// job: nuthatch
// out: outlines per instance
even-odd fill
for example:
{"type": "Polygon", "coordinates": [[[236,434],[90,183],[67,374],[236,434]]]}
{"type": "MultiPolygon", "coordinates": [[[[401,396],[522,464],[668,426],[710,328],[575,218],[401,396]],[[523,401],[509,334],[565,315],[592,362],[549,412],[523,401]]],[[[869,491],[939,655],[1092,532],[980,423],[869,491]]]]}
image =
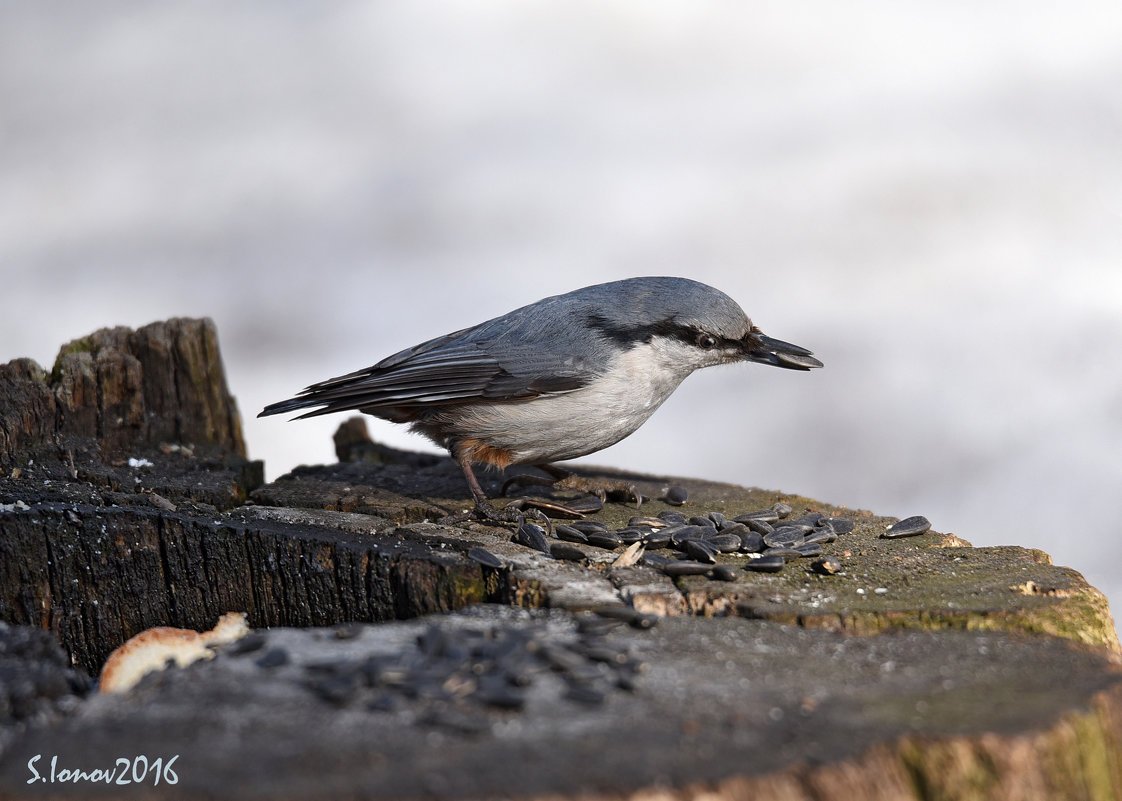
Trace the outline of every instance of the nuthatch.
{"type": "Polygon", "coordinates": [[[367,368],[312,385],[296,397],[267,406],[259,416],[313,408],[296,419],[354,409],[397,423],[405,423],[449,450],[463,472],[479,515],[493,520],[508,519],[490,505],[473,472],[473,462],[501,468],[514,464],[530,464],[570,481],[567,486],[588,489],[580,480],[548,463],[583,456],[613,445],[637,430],[693,370],[718,364],[751,361],[802,371],[823,366],[807,349],[763,335],[734,301],[722,292],[699,282],[674,277],[641,277],[601,284],[540,300],[488,321],[405,349],[367,368]]]}

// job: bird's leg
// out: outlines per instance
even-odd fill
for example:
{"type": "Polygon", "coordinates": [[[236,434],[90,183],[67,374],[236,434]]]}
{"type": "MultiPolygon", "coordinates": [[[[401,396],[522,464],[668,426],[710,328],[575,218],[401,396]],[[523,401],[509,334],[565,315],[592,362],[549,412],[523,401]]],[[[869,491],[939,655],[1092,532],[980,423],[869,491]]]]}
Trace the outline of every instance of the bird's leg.
{"type": "Polygon", "coordinates": [[[638,508],[642,502],[642,495],[634,484],[623,481],[599,480],[581,477],[570,471],[550,464],[535,465],[554,478],[552,485],[555,489],[570,489],[588,493],[598,496],[603,502],[609,495],[622,496],[626,499],[633,500],[638,508]]]}
{"type": "MultiPolygon", "coordinates": [[[[527,515],[521,509],[521,505],[516,501],[501,509],[497,509],[489,500],[477,480],[472,469],[469,455],[465,452],[456,456],[456,460],[464,475],[475,504],[474,514],[478,517],[493,523],[511,523],[521,525],[527,515]]],[[[528,511],[531,517],[544,520],[547,528],[551,530],[551,525],[543,513],[536,509],[532,509],[528,511]]],[[[455,521],[457,516],[447,520],[455,521]]]]}

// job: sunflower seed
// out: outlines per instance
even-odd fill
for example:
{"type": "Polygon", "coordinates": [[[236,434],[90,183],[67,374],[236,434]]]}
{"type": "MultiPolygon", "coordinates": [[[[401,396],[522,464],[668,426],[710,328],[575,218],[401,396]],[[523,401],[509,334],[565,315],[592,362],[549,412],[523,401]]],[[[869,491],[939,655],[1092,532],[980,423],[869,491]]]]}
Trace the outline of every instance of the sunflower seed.
{"type": "Polygon", "coordinates": [[[726,522],[727,518],[721,512],[711,511],[706,515],[713,523],[718,530],[722,528],[726,522]]]}
{"type": "Polygon", "coordinates": [[[718,550],[708,543],[702,540],[689,540],[685,542],[684,552],[688,556],[697,561],[713,564],[716,562],[715,556],[718,550]]]}
{"type": "Polygon", "coordinates": [[[562,524],[554,527],[554,533],[560,539],[570,542],[583,543],[587,543],[587,535],[583,532],[568,525],[562,524]]]}
{"type": "Polygon", "coordinates": [[[728,565],[718,565],[712,568],[712,577],[716,580],[729,582],[737,580],[737,571],[732,567],[728,565]]]}
{"type": "Polygon", "coordinates": [[[647,532],[636,528],[628,527],[614,532],[620,539],[623,544],[631,544],[639,541],[644,537],[647,532]]]}
{"type": "Polygon", "coordinates": [[[505,566],[505,562],[499,557],[487,550],[481,547],[474,547],[468,551],[467,556],[477,562],[485,566],[497,569],[501,569],[505,566]]]}
{"type": "Polygon", "coordinates": [[[663,566],[675,560],[673,560],[663,556],[649,553],[645,553],[640,561],[640,564],[657,569],[661,570],[663,566]]]}
{"type": "Polygon", "coordinates": [[[763,557],[777,556],[789,561],[800,558],[804,556],[801,552],[793,548],[783,547],[775,547],[766,549],[763,553],[763,557]]]}
{"type": "Polygon", "coordinates": [[[826,515],[818,512],[811,512],[801,516],[795,520],[790,522],[794,524],[807,525],[813,528],[814,527],[820,525],[823,520],[827,519],[826,515]]]}
{"type": "Polygon", "coordinates": [[[698,516],[689,517],[688,524],[696,526],[702,526],[713,529],[716,529],[716,525],[714,521],[707,516],[698,516]]]}
{"type": "Polygon", "coordinates": [[[813,557],[821,555],[823,551],[821,544],[817,543],[804,543],[793,548],[805,557],[813,557]]]}
{"type": "Polygon", "coordinates": [[[774,527],[769,523],[763,520],[754,518],[748,518],[742,523],[752,531],[762,535],[766,535],[772,533],[774,531],[774,527]]]}
{"type": "Polygon", "coordinates": [[[658,530],[644,536],[641,540],[648,550],[653,549],[665,548],[670,545],[671,540],[671,536],[666,530],[658,530]]]}
{"type": "Polygon", "coordinates": [[[671,543],[674,547],[683,548],[686,541],[701,539],[708,534],[715,532],[715,529],[694,525],[688,525],[682,527],[670,530],[671,543]]]}
{"type": "Polygon", "coordinates": [[[851,532],[855,527],[854,521],[847,518],[838,517],[828,518],[829,524],[833,531],[839,535],[851,532]]]}
{"type": "Polygon", "coordinates": [[[740,550],[742,543],[741,537],[734,533],[730,534],[723,533],[709,538],[706,542],[715,547],[720,553],[732,553],[740,550]]]}
{"type": "Polygon", "coordinates": [[[621,546],[623,542],[619,536],[609,531],[598,531],[587,534],[587,544],[597,547],[611,550],[621,546]]]}
{"type": "Polygon", "coordinates": [[[811,369],[824,366],[822,362],[810,355],[793,353],[786,351],[775,351],[774,354],[779,361],[797,368],[811,369]]]}
{"type": "Polygon", "coordinates": [[[823,575],[833,575],[841,571],[842,566],[839,560],[832,556],[824,556],[812,562],[811,566],[814,571],[823,575]]]}
{"type": "Polygon", "coordinates": [[[627,526],[630,528],[640,528],[644,527],[651,528],[661,528],[668,525],[668,522],[658,517],[648,516],[634,516],[629,519],[627,526]]]}
{"type": "Polygon", "coordinates": [[[779,572],[784,567],[786,560],[781,556],[772,556],[766,555],[756,559],[749,560],[745,566],[747,569],[759,572],[779,572]]]}
{"type": "Polygon", "coordinates": [[[804,544],[811,544],[815,543],[822,544],[828,544],[836,541],[837,537],[833,530],[828,528],[816,531],[807,536],[804,541],[804,544]]]}
{"type": "Polygon", "coordinates": [[[774,509],[768,509],[740,514],[732,518],[735,522],[739,522],[747,524],[754,520],[766,523],[772,523],[778,520],[779,516],[774,509]]]}
{"type": "Polygon", "coordinates": [[[532,523],[523,522],[519,527],[512,539],[513,542],[539,551],[548,554],[550,553],[549,541],[545,534],[545,530],[542,527],[532,523]]]}
{"type": "Polygon", "coordinates": [[[579,548],[566,542],[555,542],[550,544],[549,551],[552,557],[559,560],[573,561],[582,562],[586,557],[585,553],[579,548]]]}
{"type": "Polygon", "coordinates": [[[731,534],[740,537],[749,532],[750,530],[745,524],[736,522],[729,521],[719,529],[721,535],[726,535],[731,534]]]}
{"type": "Polygon", "coordinates": [[[608,531],[609,527],[605,524],[599,521],[593,520],[578,520],[565,525],[585,534],[608,531]]]}
{"type": "Polygon", "coordinates": [[[769,547],[791,547],[801,544],[805,541],[805,536],[803,532],[797,528],[784,526],[776,529],[770,534],[763,537],[763,543],[769,547]]]}
{"type": "Polygon", "coordinates": [[[669,504],[675,506],[682,506],[688,499],[689,494],[686,488],[679,486],[672,486],[667,491],[664,497],[664,501],[669,504]]]}
{"type": "Polygon", "coordinates": [[[694,575],[703,575],[709,572],[712,565],[695,561],[688,561],[685,560],[666,563],[662,568],[663,572],[672,577],[694,575]]]}
{"type": "Polygon", "coordinates": [[[883,538],[900,538],[920,535],[930,530],[931,524],[926,517],[920,516],[912,516],[899,521],[888,528],[881,536],[883,538]]]}
{"type": "Polygon", "coordinates": [[[679,512],[671,510],[664,510],[658,513],[657,517],[665,522],[669,525],[685,525],[688,521],[686,516],[679,512]]]}
{"type": "Polygon", "coordinates": [[[750,531],[741,537],[741,551],[749,553],[756,553],[762,551],[765,546],[763,538],[758,532],[750,531]]]}

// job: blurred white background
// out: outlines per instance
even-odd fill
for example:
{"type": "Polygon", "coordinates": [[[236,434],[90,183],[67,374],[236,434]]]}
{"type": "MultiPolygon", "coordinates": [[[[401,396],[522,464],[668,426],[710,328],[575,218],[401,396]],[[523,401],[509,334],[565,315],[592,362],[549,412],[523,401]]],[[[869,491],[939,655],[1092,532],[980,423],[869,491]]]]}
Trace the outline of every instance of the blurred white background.
{"type": "MultiPolygon", "coordinates": [[[[342,416],[295,423],[253,415],[311,382],[366,366],[403,347],[582,285],[634,275],[678,274],[713,284],[739,301],[767,334],[813,348],[828,367],[805,375],[750,365],[697,373],[635,437],[588,459],[593,463],[780,489],[897,516],[919,514],[975,543],[1040,546],[1122,601],[1122,46],[1122,7],[1116,2],[815,2],[794,4],[719,2],[258,2],[231,3],[0,3],[0,360],[29,355],[49,366],[61,343],[107,325],[135,326],[176,315],[212,316],[218,325],[230,384],[243,412],[251,456],[265,459],[270,479],[298,464],[334,461],[330,436],[342,416]]],[[[374,438],[403,447],[433,448],[389,423],[370,420],[374,438]]]]}

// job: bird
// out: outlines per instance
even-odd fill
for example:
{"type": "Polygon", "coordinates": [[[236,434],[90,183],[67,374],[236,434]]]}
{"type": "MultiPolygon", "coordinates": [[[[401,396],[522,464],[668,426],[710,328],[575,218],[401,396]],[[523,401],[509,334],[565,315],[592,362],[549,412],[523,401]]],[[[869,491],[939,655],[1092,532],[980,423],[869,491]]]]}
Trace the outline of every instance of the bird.
{"type": "Polygon", "coordinates": [[[509,514],[493,506],[477,480],[473,464],[503,469],[511,465],[535,465],[558,480],[556,486],[597,491],[593,485],[552,464],[600,451],[634,433],[691,373],[704,367],[750,361],[803,372],[824,366],[809,349],[765,336],[731,297],[704,283],[680,277],[638,277],[598,284],[545,298],[479,324],[435,338],[396,353],[371,366],[309,386],[294,397],[264,407],[258,417],[302,411],[297,420],[351,409],[405,425],[448,450],[464,475],[478,516],[491,521],[511,520],[509,514]]]}

